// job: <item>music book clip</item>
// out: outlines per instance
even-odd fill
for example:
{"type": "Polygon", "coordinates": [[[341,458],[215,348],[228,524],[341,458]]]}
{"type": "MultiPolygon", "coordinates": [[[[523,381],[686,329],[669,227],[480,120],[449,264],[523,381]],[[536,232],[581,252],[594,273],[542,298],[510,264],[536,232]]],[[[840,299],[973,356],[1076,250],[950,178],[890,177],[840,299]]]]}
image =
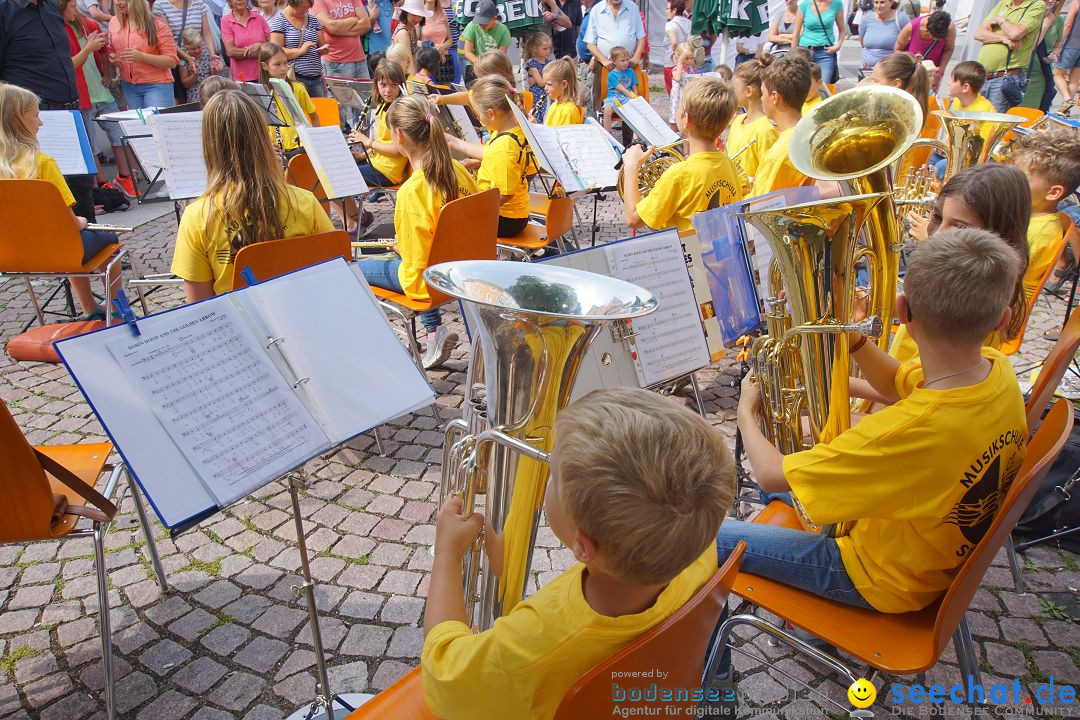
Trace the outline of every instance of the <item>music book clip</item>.
{"type": "Polygon", "coordinates": [[[138,337],[141,333],[137,324],[135,315],[125,294],[121,288],[116,291],[116,296],[113,300],[114,307],[117,313],[121,318],[131,329],[133,335],[138,337]]]}
{"type": "Polygon", "coordinates": [[[241,274],[245,281],[250,286],[257,284],[256,278],[253,272],[249,267],[245,265],[242,269],[241,274]]]}

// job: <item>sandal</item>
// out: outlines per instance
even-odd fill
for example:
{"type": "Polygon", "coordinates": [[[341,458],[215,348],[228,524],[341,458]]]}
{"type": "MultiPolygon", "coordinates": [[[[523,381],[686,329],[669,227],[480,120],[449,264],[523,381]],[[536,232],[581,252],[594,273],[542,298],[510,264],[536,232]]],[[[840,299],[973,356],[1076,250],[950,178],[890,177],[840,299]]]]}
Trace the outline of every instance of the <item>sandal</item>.
{"type": "Polygon", "coordinates": [[[103,306],[99,304],[92,312],[82,314],[79,318],[80,321],[84,321],[105,320],[106,315],[103,306]]]}
{"type": "Polygon", "coordinates": [[[1061,327],[1052,327],[1045,330],[1042,334],[1044,338],[1055,342],[1060,339],[1061,327]]]}

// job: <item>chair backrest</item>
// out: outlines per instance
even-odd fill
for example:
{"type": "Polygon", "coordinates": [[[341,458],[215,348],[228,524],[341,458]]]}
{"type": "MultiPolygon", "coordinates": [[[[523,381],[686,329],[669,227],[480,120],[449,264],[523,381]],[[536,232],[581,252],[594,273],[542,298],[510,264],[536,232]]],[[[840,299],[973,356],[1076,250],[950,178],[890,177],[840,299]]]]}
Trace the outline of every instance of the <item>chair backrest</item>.
{"type": "Polygon", "coordinates": [[[574,199],[568,197],[550,198],[545,221],[546,236],[549,243],[553,243],[557,237],[561,237],[571,229],[573,222],[574,199]]]}
{"type": "Polygon", "coordinates": [[[0,479],[0,491],[4,498],[4,509],[3,518],[0,522],[0,543],[48,539],[52,537],[51,524],[54,506],[50,484],[42,467],[33,450],[4,403],[0,400],[0,454],[4,459],[0,479]]]}
{"type": "Polygon", "coordinates": [[[0,272],[79,272],[82,268],[83,248],[80,236],[69,209],[65,205],[58,189],[46,180],[0,180],[0,217],[4,218],[0,228],[0,272]]]}
{"type": "Polygon", "coordinates": [[[316,97],[311,99],[316,109],[316,115],[319,122],[320,126],[340,126],[341,122],[339,110],[339,104],[336,99],[327,97],[316,97]]]}
{"type": "Polygon", "coordinates": [[[1008,110],[1007,114],[1024,118],[1024,122],[1020,123],[1020,127],[1029,127],[1043,117],[1044,113],[1036,108],[1030,108],[1021,106],[1017,106],[1008,110]]]}
{"type": "Polygon", "coordinates": [[[330,205],[325,191],[309,158],[306,153],[299,153],[289,160],[285,176],[287,183],[312,192],[326,211],[330,213],[330,205]]]}
{"type": "Polygon", "coordinates": [[[1057,258],[1061,253],[1066,243],[1069,234],[1072,230],[1071,219],[1063,213],[1059,213],[1060,222],[1064,231],[1060,240],[1052,252],[1052,257],[1056,260],[1048,264],[1040,278],[1037,286],[1031,295],[1027,300],[1025,310],[1025,322],[1016,338],[1003,342],[1000,349],[1003,354],[1010,355],[1018,351],[1021,346],[1028,322],[1031,317],[1036,301],[1054,269],[1057,258]]]}
{"type": "MultiPolygon", "coordinates": [[[[456,199],[443,206],[437,219],[430,253],[428,259],[429,266],[441,263],[462,260],[495,260],[498,223],[499,194],[495,187],[486,191],[456,199]]],[[[454,299],[429,287],[428,292],[434,306],[454,299]]]]}
{"type": "Polygon", "coordinates": [[[938,654],[945,648],[967,610],[992,560],[1003,545],[1033,497],[1047,471],[1071,433],[1074,418],[1072,403],[1063,399],[1056,402],[1037,432],[1027,443],[1027,454],[994,518],[990,527],[960,569],[941,602],[935,621],[935,649],[938,654]]]}
{"type": "Polygon", "coordinates": [[[345,231],[336,230],[328,232],[300,236],[257,243],[241,248],[234,259],[233,270],[233,289],[242,288],[248,285],[242,274],[244,267],[250,268],[257,281],[260,282],[341,256],[348,262],[352,259],[350,239],[345,231]]]}
{"type": "Polygon", "coordinates": [[[1048,354],[1030,391],[1030,395],[1026,407],[1029,432],[1037,425],[1061,380],[1080,347],[1080,311],[1074,311],[1061,331],[1059,338],[1048,354]]]}
{"type": "MultiPolygon", "coordinates": [[[[614,707],[626,704],[613,701],[612,678],[623,672],[646,671],[662,667],[668,674],[661,683],[664,688],[686,688],[689,694],[701,687],[707,647],[740,566],[745,544],[740,542],[725,562],[705,585],[679,610],[628,646],[582,675],[564,695],[553,720],[577,720],[612,716],[614,707]]],[[[692,716],[694,707],[699,703],[687,701],[643,702],[636,705],[643,706],[680,708],[680,716],[692,716]]],[[[650,681],[631,680],[629,686],[640,689],[650,681]]]]}

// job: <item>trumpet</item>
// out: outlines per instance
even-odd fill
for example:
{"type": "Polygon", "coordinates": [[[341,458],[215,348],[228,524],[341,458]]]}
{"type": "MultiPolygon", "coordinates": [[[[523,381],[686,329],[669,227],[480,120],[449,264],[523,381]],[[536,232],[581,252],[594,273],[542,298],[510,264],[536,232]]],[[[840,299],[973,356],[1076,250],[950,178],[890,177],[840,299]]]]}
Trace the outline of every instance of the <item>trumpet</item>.
{"type": "Polygon", "coordinates": [[[464,557],[463,577],[467,616],[482,632],[523,599],[549,471],[547,463],[554,444],[555,415],[568,403],[579,367],[590,345],[605,324],[633,319],[655,311],[659,302],[644,288],[605,276],[543,264],[484,261],[461,261],[430,266],[423,274],[431,291],[459,298],[472,338],[472,355],[467,373],[462,418],[449,422],[445,428],[440,499],[459,494],[464,498],[464,513],[471,513],[478,495],[485,495],[486,528],[464,557]]]}

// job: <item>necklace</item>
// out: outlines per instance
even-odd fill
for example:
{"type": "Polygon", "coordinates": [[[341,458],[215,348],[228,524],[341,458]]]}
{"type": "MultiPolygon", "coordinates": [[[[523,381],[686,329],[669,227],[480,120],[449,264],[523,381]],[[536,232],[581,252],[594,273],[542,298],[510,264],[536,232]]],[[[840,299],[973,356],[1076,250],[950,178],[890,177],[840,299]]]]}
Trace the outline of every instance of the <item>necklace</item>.
{"type": "Polygon", "coordinates": [[[976,369],[982,364],[984,359],[980,357],[980,361],[971,367],[965,370],[955,372],[935,379],[930,381],[924,381],[922,386],[924,389],[930,385],[952,377],[968,373],[976,369]]]}

